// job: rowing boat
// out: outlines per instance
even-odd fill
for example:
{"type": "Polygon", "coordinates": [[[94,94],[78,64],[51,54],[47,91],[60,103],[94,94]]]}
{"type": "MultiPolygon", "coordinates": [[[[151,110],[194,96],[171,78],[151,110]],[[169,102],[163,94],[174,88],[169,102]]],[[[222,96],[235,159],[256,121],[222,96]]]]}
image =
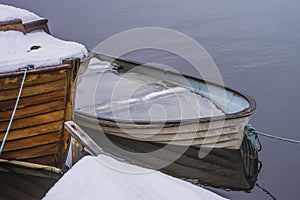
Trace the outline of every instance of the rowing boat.
{"type": "MultiPolygon", "coordinates": [[[[2,153],[0,158],[10,160],[18,160],[35,163],[59,167],[63,166],[65,161],[69,144],[69,134],[64,130],[63,125],[64,121],[71,120],[74,88],[74,79],[78,65],[79,60],[65,61],[65,64],[29,70],[27,75],[19,104],[8,136],[2,153]]],[[[2,142],[10,120],[15,104],[24,73],[24,71],[19,71],[0,74],[0,142],[2,142]]]]}
{"type": "MultiPolygon", "coordinates": [[[[255,101],[250,97],[228,88],[196,78],[179,74],[169,70],[159,69],[152,66],[137,62],[95,53],[81,65],[88,69],[103,68],[103,62],[110,63],[103,72],[97,74],[103,81],[99,83],[100,91],[96,94],[87,94],[84,84],[78,85],[78,93],[88,96],[95,95],[94,105],[80,105],[76,106],[74,121],[81,126],[109,134],[129,139],[167,144],[186,146],[198,146],[212,148],[240,149],[244,136],[244,129],[256,107],[255,101]],[[152,118],[144,114],[149,111],[144,109],[138,110],[142,107],[149,108],[167,100],[173,101],[180,96],[187,97],[187,95],[196,95],[196,99],[202,98],[204,103],[209,101],[210,107],[214,107],[223,112],[215,116],[214,115],[198,116],[201,111],[196,105],[188,102],[180,104],[178,107],[185,105],[183,110],[187,110],[196,108],[196,113],[187,116],[171,117],[164,118],[160,116],[152,118]],[[212,90],[217,91],[223,90],[225,95],[223,99],[211,92],[212,90]],[[139,85],[142,88],[148,87],[148,91],[139,91],[139,85]],[[115,77],[124,77],[129,83],[120,81],[122,79],[115,77]],[[113,91],[110,96],[105,94],[105,91],[113,91]],[[132,84],[134,92],[129,91],[132,84]],[[128,98],[126,93],[132,93],[128,98]],[[120,90],[116,89],[121,85],[120,90]],[[157,88],[161,89],[157,92],[157,88]]],[[[176,106],[172,106],[169,111],[176,115],[176,106]]],[[[92,138],[97,142],[97,136],[93,135],[92,138]]],[[[80,80],[84,82],[84,77],[79,77],[80,80]]]]}
{"type": "Polygon", "coordinates": [[[82,45],[57,39],[50,35],[46,19],[43,19],[28,11],[20,9],[10,6],[0,5],[0,9],[4,11],[4,21],[0,22],[1,45],[0,74],[0,142],[1,146],[0,155],[0,159],[10,160],[14,160],[39,164],[62,168],[65,163],[70,141],[69,133],[64,128],[64,122],[72,119],[72,113],[74,101],[74,83],[81,60],[86,55],[86,50],[82,45]],[[20,18],[14,19],[15,14],[20,18]],[[16,110],[15,115],[13,115],[15,108],[16,110]]]}

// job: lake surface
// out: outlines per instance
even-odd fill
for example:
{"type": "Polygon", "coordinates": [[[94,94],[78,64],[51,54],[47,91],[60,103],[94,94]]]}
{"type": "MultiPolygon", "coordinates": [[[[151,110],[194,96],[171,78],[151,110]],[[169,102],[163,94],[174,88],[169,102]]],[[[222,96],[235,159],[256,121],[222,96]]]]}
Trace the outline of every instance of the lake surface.
{"type": "MultiPolygon", "coordinates": [[[[298,125],[300,118],[300,80],[300,2],[296,0],[262,0],[242,1],[234,0],[180,1],[176,0],[144,1],[133,0],[123,1],[119,0],[113,1],[82,0],[74,1],[68,0],[62,1],[54,0],[50,1],[16,0],[0,0],[1,3],[7,3],[30,10],[48,19],[51,32],[57,37],[82,43],[91,49],[100,42],[112,35],[129,29],[141,27],[164,27],[179,31],[193,38],[205,47],[218,66],[226,85],[251,96],[256,100],[258,107],[250,122],[260,131],[279,136],[283,136],[300,140],[300,133],[298,125]]],[[[288,143],[267,138],[260,137],[263,147],[259,158],[263,166],[258,178],[257,183],[278,199],[297,199],[299,191],[300,179],[298,172],[300,165],[300,145],[288,143]]],[[[182,65],[183,62],[161,52],[145,52],[128,55],[133,58],[141,61],[162,63],[172,66],[186,74],[192,74],[193,70],[182,65]]],[[[256,186],[250,193],[238,192],[230,192],[214,189],[215,192],[232,199],[272,199],[266,193],[256,186]]]]}

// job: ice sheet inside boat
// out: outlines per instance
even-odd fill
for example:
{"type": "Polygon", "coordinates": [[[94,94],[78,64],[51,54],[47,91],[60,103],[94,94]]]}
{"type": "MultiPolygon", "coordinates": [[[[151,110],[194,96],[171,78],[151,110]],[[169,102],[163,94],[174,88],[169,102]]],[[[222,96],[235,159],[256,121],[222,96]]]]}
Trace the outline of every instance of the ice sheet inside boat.
{"type": "Polygon", "coordinates": [[[210,94],[211,88],[215,90],[222,90],[217,86],[211,85],[209,91],[206,84],[196,79],[188,80],[188,86],[186,80],[182,81],[176,77],[172,77],[174,73],[168,74],[167,78],[159,76],[163,74],[161,70],[157,71],[152,69],[140,68],[133,70],[121,70],[109,62],[105,62],[97,58],[93,58],[84,63],[88,70],[78,79],[77,88],[76,111],[86,113],[105,119],[122,120],[145,121],[179,120],[220,116],[241,111],[249,107],[249,103],[246,99],[230,90],[223,90],[226,94],[226,99],[221,103],[219,97],[210,94]]]}

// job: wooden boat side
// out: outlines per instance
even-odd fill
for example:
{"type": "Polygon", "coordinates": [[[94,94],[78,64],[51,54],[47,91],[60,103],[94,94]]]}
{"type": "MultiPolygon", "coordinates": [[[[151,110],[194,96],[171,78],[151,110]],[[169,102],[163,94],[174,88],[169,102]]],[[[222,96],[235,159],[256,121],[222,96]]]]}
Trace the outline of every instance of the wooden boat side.
{"type": "Polygon", "coordinates": [[[27,33],[37,30],[41,30],[40,29],[45,31],[46,33],[50,34],[50,31],[48,25],[47,26],[48,20],[46,19],[39,19],[41,20],[37,20],[23,24],[23,26],[25,30],[26,34],[27,33]]]}
{"type": "Polygon", "coordinates": [[[25,31],[26,32],[21,19],[16,19],[12,20],[3,22],[0,22],[0,31],[4,31],[13,30],[23,32],[25,35],[25,31]]]}
{"type": "Polygon", "coordinates": [[[230,119],[223,121],[199,122],[195,122],[179,124],[167,125],[162,124],[150,125],[137,125],[133,123],[125,123],[112,122],[88,117],[82,114],[76,113],[75,112],[74,121],[81,126],[121,137],[143,141],[155,142],[167,144],[182,145],[203,145],[203,147],[226,148],[235,149],[239,149],[244,136],[244,126],[248,123],[249,117],[246,117],[234,119],[230,119]]]}
{"type": "Polygon", "coordinates": [[[10,160],[16,160],[28,162],[50,166],[54,166],[57,162],[57,153],[59,149],[59,145],[57,142],[52,144],[42,145],[26,149],[18,150],[10,152],[7,152],[3,158],[7,158],[10,160]],[[53,165],[49,165],[49,163],[51,164],[53,165]]]}
{"type": "Polygon", "coordinates": [[[45,19],[41,19],[26,23],[23,24],[22,20],[20,19],[15,19],[13,20],[6,21],[4,22],[0,22],[0,31],[7,31],[11,30],[23,32],[24,34],[37,30],[43,30],[47,33],[50,34],[49,28],[47,24],[49,20],[45,19]]]}
{"type": "MultiPolygon", "coordinates": [[[[0,158],[21,160],[58,167],[60,168],[64,165],[69,145],[70,134],[63,128],[64,121],[72,120],[72,114],[75,77],[80,63],[79,59],[64,60],[62,65],[42,68],[33,69],[28,71],[21,97],[7,140],[0,158]]],[[[1,143],[9,122],[23,76],[24,72],[20,71],[0,74],[0,141],[1,143]]]]}
{"type": "Polygon", "coordinates": [[[114,135],[130,139],[134,139],[142,141],[149,141],[167,144],[184,145],[202,145],[206,147],[222,148],[239,149],[244,136],[244,129],[256,107],[255,101],[251,97],[242,94],[229,88],[225,87],[199,79],[170,71],[166,71],[141,63],[122,59],[95,53],[93,56],[98,59],[114,63],[120,70],[133,70],[134,72],[159,79],[171,84],[182,86],[192,91],[209,99],[222,110],[225,112],[225,115],[200,118],[186,119],[168,119],[164,121],[152,121],[152,122],[140,120],[118,119],[90,114],[79,110],[75,111],[74,121],[80,125],[114,135]],[[225,100],[221,106],[217,96],[209,97],[209,91],[206,86],[206,83],[217,90],[221,89],[225,91],[225,100]]]}

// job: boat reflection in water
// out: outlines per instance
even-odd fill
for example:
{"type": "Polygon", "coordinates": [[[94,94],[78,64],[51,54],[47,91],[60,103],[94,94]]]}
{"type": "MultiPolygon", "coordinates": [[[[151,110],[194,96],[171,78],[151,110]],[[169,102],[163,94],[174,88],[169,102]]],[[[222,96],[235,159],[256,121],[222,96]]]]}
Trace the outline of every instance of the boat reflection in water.
{"type": "Polygon", "coordinates": [[[158,169],[163,172],[172,176],[183,179],[198,185],[204,185],[228,190],[239,191],[250,191],[254,186],[261,166],[259,161],[257,153],[252,146],[250,141],[245,137],[240,150],[212,149],[204,158],[199,158],[199,147],[190,146],[185,152],[184,146],[172,145],[165,145],[157,143],[146,142],[128,139],[108,134],[105,135],[90,129],[84,128],[84,129],[90,136],[97,135],[96,143],[102,147],[104,151],[134,164],[153,169],[158,169]],[[180,157],[175,161],[160,169],[161,163],[171,161],[170,157],[175,157],[180,157]],[[153,154],[150,153],[163,148],[165,153],[153,154]],[[106,142],[108,138],[111,142],[106,142]]]}
{"type": "Polygon", "coordinates": [[[62,175],[62,171],[56,168],[50,167],[51,166],[38,165],[30,163],[15,161],[9,161],[0,159],[0,200],[31,200],[42,199],[50,188],[57,182],[62,175]]]}

